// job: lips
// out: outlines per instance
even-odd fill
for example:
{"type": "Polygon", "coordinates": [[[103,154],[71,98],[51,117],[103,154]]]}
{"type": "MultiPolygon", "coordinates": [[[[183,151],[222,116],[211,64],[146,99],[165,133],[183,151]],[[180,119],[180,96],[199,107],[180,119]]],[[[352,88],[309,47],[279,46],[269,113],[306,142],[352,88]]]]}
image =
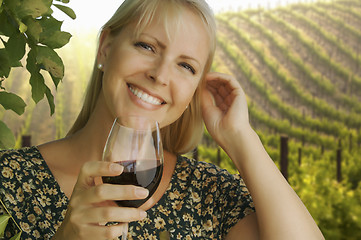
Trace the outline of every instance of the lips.
{"type": "Polygon", "coordinates": [[[153,96],[148,93],[147,93],[133,85],[129,84],[127,84],[129,89],[136,97],[145,102],[150,104],[158,106],[164,104],[165,104],[165,102],[164,100],[157,97],[153,96]]]}

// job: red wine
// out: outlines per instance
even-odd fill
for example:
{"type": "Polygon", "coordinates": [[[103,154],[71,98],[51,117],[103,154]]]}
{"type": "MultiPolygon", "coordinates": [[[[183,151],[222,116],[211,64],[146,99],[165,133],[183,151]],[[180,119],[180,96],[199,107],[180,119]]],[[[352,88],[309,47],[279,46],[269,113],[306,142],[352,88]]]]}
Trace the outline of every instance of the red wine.
{"type": "Polygon", "coordinates": [[[132,160],[127,160],[129,161],[116,162],[124,166],[124,169],[122,174],[118,176],[109,176],[101,177],[104,183],[124,185],[131,185],[140,186],[148,189],[149,193],[148,197],[144,199],[134,200],[119,200],[115,201],[119,206],[126,207],[139,207],[149,199],[154,193],[158,186],[160,182],[163,170],[163,166],[160,162],[160,160],[155,161],[151,160],[144,160],[140,161],[132,160]]]}

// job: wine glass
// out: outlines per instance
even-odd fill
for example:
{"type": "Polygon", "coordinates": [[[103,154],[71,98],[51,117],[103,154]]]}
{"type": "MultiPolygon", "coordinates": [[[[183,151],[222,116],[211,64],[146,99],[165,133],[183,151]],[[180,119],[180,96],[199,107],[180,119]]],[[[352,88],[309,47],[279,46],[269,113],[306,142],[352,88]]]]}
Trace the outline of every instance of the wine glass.
{"type": "MultiPolygon", "coordinates": [[[[138,116],[122,116],[115,119],[106,143],[103,154],[103,161],[110,161],[121,165],[125,168],[120,176],[106,176],[102,177],[103,183],[126,185],[134,185],[143,187],[149,189],[149,194],[147,198],[138,200],[119,200],[115,201],[119,206],[126,207],[139,207],[149,199],[155,192],[161,180],[163,172],[163,150],[159,125],[156,121],[149,118],[138,116]]],[[[126,240],[128,227],[127,223],[124,232],[123,230],[122,240],[126,240]]]]}

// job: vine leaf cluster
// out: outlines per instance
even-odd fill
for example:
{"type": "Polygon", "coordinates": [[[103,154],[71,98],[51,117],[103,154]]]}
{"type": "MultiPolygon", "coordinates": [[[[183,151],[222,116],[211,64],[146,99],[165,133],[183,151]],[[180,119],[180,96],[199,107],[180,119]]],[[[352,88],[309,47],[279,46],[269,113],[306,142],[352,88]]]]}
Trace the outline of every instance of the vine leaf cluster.
{"type": "MultiPolygon", "coordinates": [[[[0,0],[0,105],[6,110],[11,110],[20,115],[24,113],[26,104],[22,98],[14,93],[8,91],[5,87],[5,83],[10,74],[12,68],[21,67],[25,67],[30,74],[29,84],[31,84],[32,98],[36,104],[46,96],[50,109],[51,116],[55,109],[54,98],[50,88],[45,81],[44,74],[49,74],[56,89],[64,75],[64,63],[55,50],[62,47],[68,43],[72,35],[67,32],[61,31],[62,22],[53,17],[53,8],[57,8],[73,19],[77,18],[74,11],[65,5],[70,2],[68,0],[0,0]]],[[[0,120],[0,149],[9,148],[13,147],[15,143],[15,137],[11,130],[0,120]]]]}

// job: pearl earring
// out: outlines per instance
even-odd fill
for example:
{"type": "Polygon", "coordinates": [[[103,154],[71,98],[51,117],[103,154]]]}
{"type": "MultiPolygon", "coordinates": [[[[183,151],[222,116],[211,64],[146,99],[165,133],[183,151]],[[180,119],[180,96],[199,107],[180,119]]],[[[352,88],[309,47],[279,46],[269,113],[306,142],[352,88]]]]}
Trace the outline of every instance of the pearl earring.
{"type": "Polygon", "coordinates": [[[103,64],[99,63],[97,66],[98,69],[101,70],[103,69],[103,64]]]}

